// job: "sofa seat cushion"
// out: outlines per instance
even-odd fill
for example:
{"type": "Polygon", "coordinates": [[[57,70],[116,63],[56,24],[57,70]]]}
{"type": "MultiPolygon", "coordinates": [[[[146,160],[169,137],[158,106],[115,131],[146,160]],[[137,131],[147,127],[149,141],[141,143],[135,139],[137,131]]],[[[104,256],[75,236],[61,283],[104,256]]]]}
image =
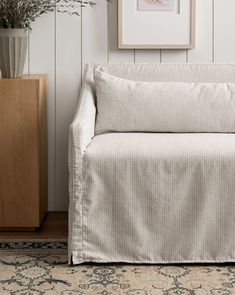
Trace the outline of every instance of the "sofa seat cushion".
{"type": "Polygon", "coordinates": [[[235,255],[233,244],[235,237],[235,134],[173,134],[131,133],[112,133],[95,136],[84,154],[84,172],[83,179],[84,183],[83,208],[83,258],[88,260],[98,255],[100,261],[111,261],[115,255],[115,261],[148,262],[146,261],[163,262],[230,261],[235,255]],[[222,256],[226,252],[228,256],[222,256]]]}
{"type": "Polygon", "coordinates": [[[129,161],[138,163],[144,159],[144,163],[148,162],[152,163],[154,161],[157,163],[162,161],[175,162],[179,161],[180,163],[192,161],[201,162],[208,161],[215,161],[229,158],[230,159],[235,158],[235,134],[205,133],[109,133],[95,136],[86,151],[86,157],[95,161],[107,161],[109,165],[111,161],[118,161],[123,160],[126,164],[129,161]]]}

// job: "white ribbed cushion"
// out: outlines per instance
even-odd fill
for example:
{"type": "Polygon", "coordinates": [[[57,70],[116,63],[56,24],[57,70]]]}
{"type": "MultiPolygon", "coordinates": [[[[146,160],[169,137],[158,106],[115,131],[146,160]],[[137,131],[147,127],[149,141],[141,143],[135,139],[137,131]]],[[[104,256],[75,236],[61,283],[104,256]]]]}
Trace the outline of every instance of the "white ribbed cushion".
{"type": "Polygon", "coordinates": [[[197,83],[175,82],[146,82],[125,80],[97,70],[95,73],[95,83],[97,95],[97,109],[96,134],[115,131],[120,132],[203,132],[235,132],[235,84],[231,83],[197,83]]]}

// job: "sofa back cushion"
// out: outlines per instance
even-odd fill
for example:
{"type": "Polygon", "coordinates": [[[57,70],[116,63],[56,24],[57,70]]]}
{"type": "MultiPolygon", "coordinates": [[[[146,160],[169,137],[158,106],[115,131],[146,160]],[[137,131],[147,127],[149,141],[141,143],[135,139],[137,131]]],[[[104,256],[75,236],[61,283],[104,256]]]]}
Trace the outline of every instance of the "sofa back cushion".
{"type": "Polygon", "coordinates": [[[97,99],[97,109],[96,134],[108,132],[222,132],[235,132],[235,84],[231,83],[170,82],[152,82],[132,81],[116,77],[102,71],[96,70],[95,75],[95,83],[97,99]]]}
{"type": "Polygon", "coordinates": [[[126,79],[135,81],[158,82],[220,82],[235,83],[235,64],[169,64],[165,63],[157,64],[148,64],[131,63],[127,64],[105,64],[89,65],[88,67],[90,71],[95,72],[95,70],[99,70],[110,74],[114,76],[126,79]]]}
{"type": "Polygon", "coordinates": [[[154,63],[148,64],[134,63],[114,64],[108,63],[110,64],[85,64],[85,82],[87,82],[95,93],[94,72],[98,70],[105,72],[117,77],[135,81],[158,82],[216,82],[235,83],[235,64],[180,64],[154,63]]]}

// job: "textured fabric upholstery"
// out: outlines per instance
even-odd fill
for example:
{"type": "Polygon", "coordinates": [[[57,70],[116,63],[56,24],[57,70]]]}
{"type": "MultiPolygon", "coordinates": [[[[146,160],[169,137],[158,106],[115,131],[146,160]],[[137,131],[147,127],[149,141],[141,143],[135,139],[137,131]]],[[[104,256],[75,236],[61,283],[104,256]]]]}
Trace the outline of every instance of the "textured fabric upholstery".
{"type": "Polygon", "coordinates": [[[93,73],[96,68],[122,78],[141,81],[186,82],[216,82],[235,83],[235,65],[131,65],[97,65],[87,68],[78,108],[70,130],[70,152],[69,156],[70,188],[69,262],[75,264],[87,261],[106,262],[166,263],[171,262],[222,262],[235,261],[235,239],[234,235],[235,217],[235,206],[234,202],[235,184],[235,134],[155,134],[125,133],[106,134],[95,136],[96,98],[93,73]]]}
{"type": "Polygon", "coordinates": [[[82,179],[83,169],[83,159],[84,153],[91,140],[94,135],[96,111],[94,96],[90,83],[92,78],[91,73],[87,67],[85,73],[85,81],[82,88],[77,111],[74,119],[70,127],[69,146],[69,175],[70,173],[69,182],[69,193],[70,197],[69,212],[69,257],[71,257],[71,249],[76,249],[77,251],[81,251],[82,227],[82,205],[83,183],[82,179]]]}
{"type": "Polygon", "coordinates": [[[235,132],[235,83],[213,83],[159,82],[137,82],[115,77],[115,76],[99,71],[95,71],[95,82],[97,98],[97,109],[96,134],[111,132],[216,132],[235,132]]]}
{"type": "Polygon", "coordinates": [[[235,83],[235,64],[168,64],[105,64],[103,65],[90,65],[89,67],[91,71],[94,71],[95,69],[103,71],[115,76],[126,79],[137,81],[174,82],[216,82],[235,83]]]}
{"type": "Polygon", "coordinates": [[[86,171],[86,191],[84,195],[84,205],[86,212],[84,220],[83,259],[87,261],[105,262],[114,261],[126,261],[136,263],[154,262],[159,263],[173,262],[230,261],[235,258],[235,250],[234,246],[235,236],[234,226],[235,222],[235,196],[235,134],[176,134],[132,133],[110,133],[102,135],[95,136],[85,153],[86,171]]]}

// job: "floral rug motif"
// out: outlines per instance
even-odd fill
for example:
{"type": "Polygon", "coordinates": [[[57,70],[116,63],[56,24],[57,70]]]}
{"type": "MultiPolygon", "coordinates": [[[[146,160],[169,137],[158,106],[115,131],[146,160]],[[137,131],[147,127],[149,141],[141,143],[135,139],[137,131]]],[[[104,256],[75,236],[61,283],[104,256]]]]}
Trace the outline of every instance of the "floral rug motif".
{"type": "Polygon", "coordinates": [[[85,264],[77,266],[68,266],[67,261],[67,251],[65,243],[52,244],[43,243],[43,248],[37,250],[35,245],[30,243],[28,251],[25,243],[7,245],[0,242],[0,295],[13,294],[35,294],[94,295],[161,295],[226,295],[235,294],[235,265],[231,264],[225,265],[178,265],[174,266],[158,265],[105,264],[85,264]]]}

